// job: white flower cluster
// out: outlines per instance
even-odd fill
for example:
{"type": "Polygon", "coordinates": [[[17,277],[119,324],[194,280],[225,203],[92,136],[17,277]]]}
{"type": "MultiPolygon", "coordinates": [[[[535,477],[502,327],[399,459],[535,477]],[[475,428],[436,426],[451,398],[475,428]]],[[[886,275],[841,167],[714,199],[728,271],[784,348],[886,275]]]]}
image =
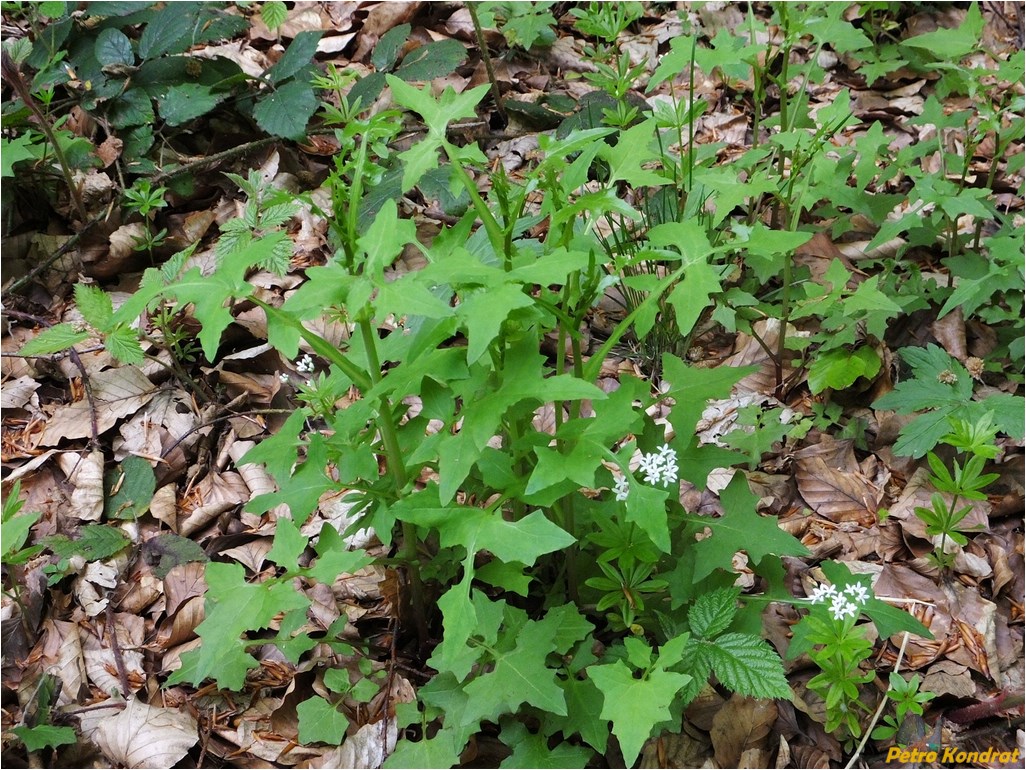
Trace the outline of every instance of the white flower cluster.
{"type": "MultiPolygon", "coordinates": [[[[654,485],[660,483],[665,487],[677,482],[679,470],[676,451],[667,444],[663,444],[656,453],[647,453],[642,456],[639,467],[645,474],[645,483],[654,485]]],[[[628,498],[630,486],[628,478],[624,476],[617,476],[613,489],[616,501],[623,502],[628,498]]]]}
{"type": "Polygon", "coordinates": [[[833,586],[822,584],[816,587],[809,598],[813,604],[830,602],[830,611],[834,618],[842,621],[846,616],[857,617],[862,606],[868,601],[871,595],[863,584],[854,583],[845,587],[841,592],[833,586]]]}
{"type": "MultiPolygon", "coordinates": [[[[309,354],[305,354],[301,359],[296,362],[296,369],[298,373],[303,374],[313,373],[315,366],[313,359],[309,354]]],[[[284,383],[289,382],[289,376],[287,372],[285,372],[279,375],[279,380],[284,383]]]]}

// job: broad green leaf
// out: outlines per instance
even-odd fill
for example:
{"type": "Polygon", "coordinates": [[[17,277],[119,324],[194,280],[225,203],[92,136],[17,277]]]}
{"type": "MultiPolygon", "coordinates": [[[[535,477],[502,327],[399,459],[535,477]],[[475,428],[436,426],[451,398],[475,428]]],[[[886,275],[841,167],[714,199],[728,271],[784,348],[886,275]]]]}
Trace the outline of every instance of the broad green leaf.
{"type": "Polygon", "coordinates": [[[757,367],[719,367],[708,369],[686,366],[681,359],[671,354],[666,354],[663,358],[663,369],[665,378],[673,387],[667,395],[676,401],[669,418],[678,436],[688,436],[694,433],[694,429],[704,410],[708,400],[729,397],[733,384],[755,371],[757,367]]]}
{"type": "Polygon", "coordinates": [[[148,510],[155,490],[155,475],[149,462],[137,456],[129,456],[117,467],[106,474],[104,486],[107,496],[103,512],[106,518],[127,519],[137,519],[148,510]]]}
{"type": "Polygon", "coordinates": [[[193,83],[187,83],[168,87],[165,96],[158,97],[157,102],[160,115],[169,126],[178,126],[206,114],[212,110],[225,98],[224,94],[214,93],[210,87],[193,83]]]}
{"type": "Polygon", "coordinates": [[[89,338],[89,333],[85,331],[79,331],[71,323],[61,323],[46,329],[22,347],[18,354],[25,356],[39,356],[51,354],[65,350],[89,338]]]}
{"type": "Polygon", "coordinates": [[[571,677],[562,681],[567,708],[567,717],[561,723],[561,729],[565,736],[569,736],[576,732],[580,734],[581,738],[601,753],[605,753],[609,734],[608,720],[602,718],[603,697],[592,679],[581,679],[571,677]]]}
{"type": "Polygon", "coordinates": [[[35,158],[36,154],[32,147],[33,143],[31,137],[26,134],[9,140],[5,138],[0,139],[0,177],[15,177],[14,165],[21,161],[35,158]]]}
{"type": "Polygon", "coordinates": [[[451,87],[446,87],[441,96],[437,98],[432,94],[429,84],[422,89],[416,89],[394,75],[387,75],[386,80],[398,104],[421,115],[430,132],[438,138],[443,138],[447,124],[461,119],[476,117],[475,107],[489,90],[489,84],[484,84],[457,95],[451,87]]]}
{"type": "Polygon", "coordinates": [[[466,326],[468,335],[467,363],[472,364],[481,358],[497,335],[503,323],[515,309],[533,305],[533,301],[518,284],[505,284],[494,289],[474,294],[460,304],[457,310],[457,315],[466,326]]]}
{"type": "Polygon", "coordinates": [[[257,631],[267,627],[279,612],[308,607],[309,599],[304,595],[295,591],[290,581],[269,580],[262,583],[247,583],[242,564],[211,562],[206,565],[205,576],[208,588],[205,605],[206,613],[205,619],[196,629],[202,641],[200,649],[192,652],[189,668],[183,654],[183,669],[179,669],[172,678],[176,682],[186,680],[198,685],[208,677],[215,678],[219,687],[239,691],[243,686],[248,669],[256,666],[257,662],[245,652],[241,636],[248,631],[257,631]]]}
{"type": "Polygon", "coordinates": [[[643,484],[639,481],[631,483],[626,505],[626,520],[637,524],[663,553],[670,553],[670,538],[667,520],[666,502],[669,496],[669,488],[663,489],[643,484]]]}
{"type": "Polygon", "coordinates": [[[426,770],[434,768],[445,769],[455,767],[460,761],[460,754],[465,743],[456,748],[452,729],[446,727],[440,730],[432,738],[425,738],[416,742],[404,739],[398,742],[395,751],[384,761],[383,768],[422,768],[426,770]]]}
{"type": "Polygon", "coordinates": [[[626,764],[633,767],[654,726],[670,718],[669,707],[678,693],[692,678],[688,675],[656,669],[648,673],[645,678],[637,679],[631,669],[620,660],[612,664],[593,666],[588,669],[588,675],[603,695],[602,717],[613,722],[612,732],[617,736],[626,764]]]}
{"type": "Polygon", "coordinates": [[[753,635],[741,633],[727,633],[719,636],[713,641],[704,643],[701,648],[703,654],[710,660],[713,670],[720,682],[733,691],[747,696],[759,698],[778,698],[788,700],[792,697],[780,658],[767,642],[753,635]]]}
{"type": "Polygon", "coordinates": [[[308,571],[309,575],[325,585],[331,585],[342,575],[351,574],[374,561],[361,549],[350,550],[341,536],[332,524],[326,522],[320,531],[318,542],[315,547],[318,557],[315,563],[308,571]]]}
{"type": "Polygon", "coordinates": [[[841,348],[819,353],[814,358],[809,370],[808,379],[810,389],[815,395],[829,388],[840,390],[849,387],[861,377],[871,380],[880,371],[881,361],[874,349],[866,344],[851,350],[841,348]]]}
{"type": "Polygon", "coordinates": [[[42,512],[33,512],[5,518],[0,528],[0,539],[4,561],[22,548],[27,539],[32,527],[42,516],[42,512]]]}
{"type": "Polygon", "coordinates": [[[306,521],[315,508],[321,495],[330,490],[337,488],[337,483],[327,475],[327,451],[325,437],[318,433],[313,434],[307,447],[307,457],[294,472],[279,483],[280,490],[275,493],[266,493],[253,498],[246,507],[247,512],[262,513],[282,503],[288,504],[293,521],[300,523],[306,521]]]}
{"type": "Polygon", "coordinates": [[[593,751],[581,746],[576,746],[563,742],[550,749],[547,737],[540,732],[531,733],[523,723],[517,720],[504,721],[500,739],[512,749],[512,754],[500,763],[499,768],[584,768],[593,755],[593,751]]]}
{"type": "Polygon", "coordinates": [[[299,557],[305,550],[309,539],[300,533],[299,529],[292,520],[284,517],[279,517],[276,522],[272,547],[265,557],[288,571],[294,571],[298,566],[299,557]]]}
{"type": "Polygon", "coordinates": [[[461,545],[469,549],[488,550],[504,561],[532,565],[539,556],[564,548],[575,542],[574,537],[547,519],[541,511],[534,511],[518,521],[507,521],[500,511],[459,506],[441,507],[436,506],[416,507],[416,495],[393,507],[396,518],[439,530],[442,547],[461,545]]]}
{"type": "MultiPolygon", "coordinates": [[[[276,85],[298,73],[311,63],[316,52],[318,42],[323,34],[322,30],[308,30],[297,33],[285,52],[277,62],[266,71],[265,75],[270,82],[276,85]]],[[[308,84],[304,84],[308,90],[312,88],[308,84]]]]}
{"type": "Polygon", "coordinates": [[[63,745],[74,744],[78,742],[78,738],[74,728],[67,726],[57,726],[45,724],[32,727],[17,726],[10,729],[20,739],[29,752],[37,752],[47,748],[53,748],[63,745]]]}
{"type": "Polygon", "coordinates": [[[614,147],[604,146],[598,155],[608,161],[610,169],[607,184],[611,186],[617,182],[626,181],[634,187],[667,185],[671,182],[670,178],[643,166],[656,158],[657,154],[652,148],[654,137],[654,120],[649,119],[621,133],[617,143],[614,147]]]}
{"type": "Polygon", "coordinates": [[[300,80],[293,80],[279,86],[258,101],[253,110],[253,114],[259,127],[271,135],[298,140],[305,136],[307,123],[317,109],[319,103],[316,93],[311,85],[300,80]]]}
{"type": "Polygon", "coordinates": [[[94,55],[98,63],[104,67],[130,66],[134,64],[135,57],[130,40],[124,33],[115,28],[108,28],[101,31],[97,37],[94,46],[94,55]]]}
{"type": "Polygon", "coordinates": [[[349,724],[347,717],[337,708],[324,699],[318,696],[314,696],[298,704],[296,711],[298,719],[298,737],[300,742],[304,744],[319,743],[331,744],[337,746],[341,744],[349,724]]]}
{"type": "Polygon", "coordinates": [[[737,612],[737,601],[740,594],[739,589],[731,588],[725,588],[703,593],[698,596],[688,612],[688,623],[694,637],[705,640],[711,640],[727,629],[737,612]]]}
{"type": "Polygon", "coordinates": [[[554,630],[550,625],[529,620],[517,636],[516,646],[510,651],[497,653],[494,657],[494,667],[491,673],[475,677],[464,689],[468,697],[468,714],[472,720],[485,719],[494,721],[502,713],[514,713],[523,702],[545,711],[565,716],[567,712],[563,692],[556,682],[555,671],[545,666],[546,655],[554,649],[553,638],[554,630]]]}
{"type": "Polygon", "coordinates": [[[705,309],[712,303],[712,295],[721,291],[720,279],[717,271],[705,261],[698,261],[692,263],[685,271],[682,280],[670,291],[666,301],[672,306],[680,334],[685,338],[689,335],[705,309]]]}
{"type": "Polygon", "coordinates": [[[461,43],[453,39],[446,39],[422,45],[407,54],[395,72],[395,76],[406,81],[425,81],[453,73],[467,58],[467,51],[461,43]]]}
{"type": "Polygon", "coordinates": [[[758,564],[765,555],[804,555],[809,552],[798,540],[780,528],[776,519],[772,516],[762,517],[756,511],[757,497],[749,490],[747,481],[743,472],[737,471],[726,488],[719,494],[725,513],[721,518],[701,517],[701,524],[713,530],[711,536],[694,543],[695,581],[701,580],[717,569],[732,570],[732,558],[737,550],[745,550],[753,564],[758,564]]]}
{"type": "Polygon", "coordinates": [[[477,626],[477,616],[474,604],[470,601],[469,590],[471,575],[468,570],[461,582],[448,589],[437,602],[438,609],[442,614],[444,633],[442,643],[436,646],[428,664],[440,672],[449,672],[459,681],[465,679],[476,662],[484,652],[483,648],[467,646],[467,641],[477,626]]]}
{"type": "Polygon", "coordinates": [[[582,487],[594,487],[595,472],[603,458],[602,448],[590,442],[582,442],[573,446],[569,453],[561,453],[557,449],[548,447],[537,447],[535,450],[538,460],[527,483],[525,494],[531,495],[567,480],[572,481],[582,487]]]}
{"type": "Polygon", "coordinates": [[[365,270],[374,278],[382,280],[384,270],[399,256],[405,245],[416,242],[416,226],[412,219],[399,219],[395,202],[390,200],[385,202],[364,235],[358,239],[358,245],[365,253],[367,258],[365,270]]]}
{"type": "Polygon", "coordinates": [[[971,3],[965,19],[960,27],[956,29],[940,28],[927,33],[903,40],[901,45],[918,49],[927,52],[939,60],[958,60],[981,47],[984,22],[977,3],[971,3]]]}

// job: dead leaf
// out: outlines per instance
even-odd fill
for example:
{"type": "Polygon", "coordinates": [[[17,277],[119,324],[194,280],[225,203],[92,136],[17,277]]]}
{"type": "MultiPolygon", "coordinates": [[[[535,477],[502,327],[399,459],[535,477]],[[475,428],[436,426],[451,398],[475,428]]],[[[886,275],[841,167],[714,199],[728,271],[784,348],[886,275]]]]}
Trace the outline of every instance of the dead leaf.
{"type": "Polygon", "coordinates": [[[870,526],[875,522],[877,509],[882,498],[882,491],[862,472],[855,459],[852,441],[836,442],[825,437],[821,443],[804,448],[795,453],[795,478],[802,497],[816,513],[834,522],[856,521],[870,526]]]}
{"type": "Polygon", "coordinates": [[[69,481],[74,487],[71,497],[71,505],[66,514],[84,521],[98,521],[103,513],[105,497],[103,485],[104,458],[102,450],[96,449],[84,457],[71,454],[63,454],[58,457],[58,463],[67,475],[69,481]]]}
{"type": "MultiPolygon", "coordinates": [[[[122,366],[100,372],[91,378],[92,404],[95,408],[97,434],[103,434],[120,419],[135,412],[151,400],[157,392],[150,380],[135,366],[122,366]]],[[[47,422],[38,442],[39,446],[53,446],[65,439],[87,438],[92,435],[92,408],[88,399],[83,396],[79,401],[58,408],[47,422]]]]}
{"type": "Polygon", "coordinates": [[[151,706],[133,697],[118,715],[101,721],[90,738],[111,762],[119,766],[131,768],[151,767],[168,768],[177,764],[198,741],[197,721],[184,710],[151,706]]]}
{"type": "Polygon", "coordinates": [[[735,692],[713,719],[710,735],[716,760],[720,767],[739,767],[739,762],[743,754],[748,750],[764,747],[769,732],[777,715],[777,708],[773,701],[743,697],[735,692]]]}

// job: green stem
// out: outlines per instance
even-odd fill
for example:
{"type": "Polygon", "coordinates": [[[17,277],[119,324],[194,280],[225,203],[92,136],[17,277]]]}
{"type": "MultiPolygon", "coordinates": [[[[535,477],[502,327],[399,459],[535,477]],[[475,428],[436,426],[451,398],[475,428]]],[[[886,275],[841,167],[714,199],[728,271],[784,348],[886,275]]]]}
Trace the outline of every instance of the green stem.
{"type": "MultiPolygon", "coordinates": [[[[422,645],[428,641],[428,630],[425,611],[426,604],[418,554],[416,526],[404,520],[401,525],[403,541],[399,554],[409,571],[412,597],[411,602],[419,639],[422,645]]],[[[404,496],[408,478],[398,438],[390,401],[386,395],[380,395],[378,425],[385,451],[388,469],[392,476],[397,499],[404,496]]],[[[376,385],[382,380],[375,332],[369,319],[363,318],[358,322],[368,361],[368,372],[372,385],[376,385]]]]}
{"type": "Polygon", "coordinates": [[[503,105],[497,79],[494,72],[489,51],[477,13],[474,1],[465,4],[471,18],[479,48],[490,84],[492,97],[504,127],[509,123],[507,114],[503,105]]]}

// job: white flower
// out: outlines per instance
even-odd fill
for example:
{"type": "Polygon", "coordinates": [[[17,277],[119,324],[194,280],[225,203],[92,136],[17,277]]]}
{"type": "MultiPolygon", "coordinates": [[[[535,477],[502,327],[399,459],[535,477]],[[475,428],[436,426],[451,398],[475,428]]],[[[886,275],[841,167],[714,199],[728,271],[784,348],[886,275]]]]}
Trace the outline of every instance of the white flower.
{"type": "Polygon", "coordinates": [[[662,463],[657,454],[646,454],[642,456],[639,469],[644,472],[646,484],[654,484],[658,482],[662,474],[662,463]]]}
{"type": "Polygon", "coordinates": [[[837,590],[832,585],[822,584],[816,587],[809,598],[812,603],[816,604],[824,602],[828,599],[834,599],[838,594],[837,590]]]}
{"type": "Polygon", "coordinates": [[[615,499],[616,501],[621,502],[626,501],[629,495],[629,482],[625,476],[617,476],[614,487],[615,499]]]}
{"type": "Polygon", "coordinates": [[[289,381],[289,376],[287,372],[286,372],[279,374],[279,378],[280,382],[284,383],[288,383],[289,381]]]}
{"type": "Polygon", "coordinates": [[[858,606],[853,603],[846,600],[839,602],[835,601],[831,608],[831,612],[836,620],[843,620],[846,615],[857,616],[859,612],[858,606]]]}
{"type": "Polygon", "coordinates": [[[678,466],[674,458],[673,460],[667,460],[663,463],[661,476],[663,486],[665,487],[672,483],[676,483],[678,480],[678,466]]]}
{"type": "Polygon", "coordinates": [[[677,456],[676,452],[668,443],[664,443],[658,450],[658,455],[664,462],[676,464],[677,456]]]}
{"type": "Polygon", "coordinates": [[[869,593],[864,585],[858,583],[854,583],[849,585],[845,588],[845,592],[851,597],[853,601],[859,605],[863,605],[868,601],[869,593]]]}
{"type": "Polygon", "coordinates": [[[296,368],[299,373],[308,373],[314,371],[314,363],[312,358],[309,354],[305,354],[296,364],[296,368]]]}

